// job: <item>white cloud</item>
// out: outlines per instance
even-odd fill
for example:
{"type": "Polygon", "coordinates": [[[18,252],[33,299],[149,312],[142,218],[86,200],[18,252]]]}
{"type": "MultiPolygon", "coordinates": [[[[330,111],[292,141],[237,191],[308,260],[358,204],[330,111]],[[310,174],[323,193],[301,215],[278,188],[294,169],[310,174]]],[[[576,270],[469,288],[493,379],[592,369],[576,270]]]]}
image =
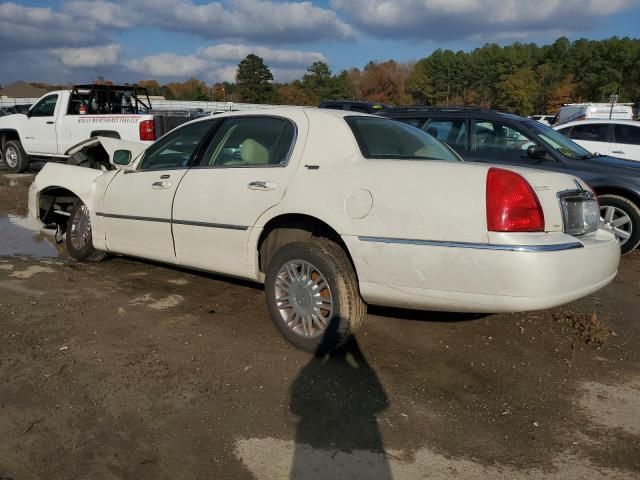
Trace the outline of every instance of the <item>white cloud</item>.
{"type": "Polygon", "coordinates": [[[90,68],[113,65],[117,64],[122,47],[118,44],[111,44],[106,46],[94,47],[68,48],[62,48],[52,49],[51,53],[60,60],[65,67],[72,68],[90,68]]]}
{"type": "Polygon", "coordinates": [[[90,22],[90,24],[101,27],[109,27],[125,29],[144,19],[132,14],[125,6],[104,0],[66,0],[63,5],[63,11],[73,18],[81,21],[90,22]]]}
{"type": "Polygon", "coordinates": [[[58,47],[91,45],[104,42],[105,36],[101,31],[93,31],[90,25],[76,21],[69,15],[54,11],[50,8],[28,7],[9,2],[0,4],[0,52],[8,52],[43,47],[58,47]]]}
{"type": "Polygon", "coordinates": [[[542,33],[583,31],[593,26],[598,20],[637,4],[637,0],[539,0],[535,1],[513,0],[331,0],[331,6],[349,17],[357,27],[377,37],[412,38],[431,40],[455,40],[467,38],[480,38],[489,39],[521,36],[521,32],[529,32],[533,35],[542,33]]]}
{"type": "Polygon", "coordinates": [[[155,26],[163,29],[201,36],[210,39],[238,39],[248,41],[258,40],[273,43],[280,43],[293,41],[344,40],[353,38],[354,30],[332,10],[315,6],[311,1],[235,0],[221,1],[205,3],[196,3],[192,0],[124,0],[118,3],[106,0],[69,0],[64,3],[64,11],[75,18],[88,19],[92,24],[124,28],[134,25],[155,26]]]}
{"type": "Polygon", "coordinates": [[[125,65],[128,69],[134,72],[143,74],[150,77],[191,77],[199,75],[206,71],[209,65],[206,61],[193,55],[180,55],[172,53],[161,53],[126,62],[125,65]]]}
{"type": "Polygon", "coordinates": [[[248,55],[252,53],[262,57],[274,75],[274,79],[281,82],[289,81],[295,78],[300,78],[305,72],[307,67],[315,61],[326,61],[325,57],[320,52],[279,49],[272,49],[267,47],[238,44],[221,44],[200,49],[195,55],[179,55],[171,53],[163,53],[129,61],[124,64],[130,71],[147,76],[166,78],[203,77],[210,81],[234,81],[238,63],[248,55]]]}
{"type": "Polygon", "coordinates": [[[204,58],[216,61],[229,61],[237,63],[248,55],[252,53],[263,58],[267,64],[277,65],[282,67],[287,66],[292,66],[309,65],[317,61],[327,61],[326,57],[320,52],[280,49],[273,49],[261,46],[253,46],[238,44],[219,44],[201,49],[199,55],[204,58]]]}

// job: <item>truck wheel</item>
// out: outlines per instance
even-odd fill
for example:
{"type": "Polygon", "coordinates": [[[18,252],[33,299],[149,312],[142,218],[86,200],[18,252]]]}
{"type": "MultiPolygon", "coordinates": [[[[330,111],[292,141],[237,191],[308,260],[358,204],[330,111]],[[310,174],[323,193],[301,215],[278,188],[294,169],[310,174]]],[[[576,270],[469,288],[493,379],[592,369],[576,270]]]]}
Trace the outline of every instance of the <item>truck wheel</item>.
{"type": "Polygon", "coordinates": [[[632,202],[626,198],[620,196],[605,194],[598,197],[601,213],[601,221],[609,228],[613,231],[620,244],[622,256],[629,253],[637,248],[640,243],[640,209],[632,202]]]}
{"type": "Polygon", "coordinates": [[[24,150],[19,140],[10,140],[5,143],[3,150],[3,158],[9,171],[13,173],[22,173],[27,170],[30,162],[29,157],[24,150]]]}
{"type": "Polygon", "coordinates": [[[327,353],[346,344],[350,338],[364,323],[366,312],[366,305],[360,297],[357,278],[353,268],[344,250],[332,241],[320,238],[314,238],[310,240],[289,243],[278,250],[272,258],[267,269],[265,283],[265,292],[267,305],[271,318],[279,332],[293,345],[302,350],[318,354],[327,353]]]}
{"type": "Polygon", "coordinates": [[[97,250],[93,247],[92,238],[92,234],[89,211],[83,203],[78,203],[73,209],[69,218],[66,231],[66,244],[68,252],[74,259],[84,262],[97,262],[102,260],[107,256],[106,252],[97,250]]]}

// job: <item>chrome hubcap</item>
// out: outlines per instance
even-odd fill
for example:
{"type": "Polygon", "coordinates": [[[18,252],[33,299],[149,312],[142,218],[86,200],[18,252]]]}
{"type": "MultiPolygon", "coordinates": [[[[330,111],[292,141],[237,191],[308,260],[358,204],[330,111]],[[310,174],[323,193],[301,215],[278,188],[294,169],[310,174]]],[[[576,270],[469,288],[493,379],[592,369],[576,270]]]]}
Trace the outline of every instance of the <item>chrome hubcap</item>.
{"type": "Polygon", "coordinates": [[[71,226],[70,232],[68,232],[73,247],[79,250],[86,246],[91,241],[91,228],[89,211],[85,205],[82,205],[76,215],[72,218],[70,228],[71,226]]]}
{"type": "Polygon", "coordinates": [[[600,213],[601,211],[601,222],[611,229],[621,245],[625,244],[633,234],[633,224],[630,217],[623,210],[613,206],[601,206],[600,213]]]}
{"type": "Polygon", "coordinates": [[[14,168],[17,166],[18,162],[18,153],[14,146],[10,146],[6,148],[5,153],[5,161],[10,168],[14,168]]]}
{"type": "Polygon", "coordinates": [[[275,291],[276,303],[283,321],[296,334],[306,337],[315,337],[321,335],[326,329],[333,315],[333,304],[332,293],[324,276],[317,268],[310,263],[303,260],[291,260],[282,266],[277,276],[275,284],[275,291]]]}

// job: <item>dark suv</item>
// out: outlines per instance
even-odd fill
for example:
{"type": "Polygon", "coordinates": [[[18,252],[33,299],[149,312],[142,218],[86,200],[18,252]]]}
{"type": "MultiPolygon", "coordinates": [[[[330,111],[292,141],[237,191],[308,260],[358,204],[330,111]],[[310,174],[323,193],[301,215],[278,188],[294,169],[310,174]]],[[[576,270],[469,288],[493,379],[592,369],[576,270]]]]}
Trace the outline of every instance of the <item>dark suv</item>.
{"type": "Polygon", "coordinates": [[[599,196],[602,220],[614,230],[620,242],[623,255],[640,245],[640,163],[607,156],[595,156],[560,133],[534,120],[504,113],[476,108],[465,108],[406,107],[387,109],[382,115],[408,123],[427,132],[453,148],[465,161],[493,163],[543,169],[569,173],[585,180],[599,196]]]}

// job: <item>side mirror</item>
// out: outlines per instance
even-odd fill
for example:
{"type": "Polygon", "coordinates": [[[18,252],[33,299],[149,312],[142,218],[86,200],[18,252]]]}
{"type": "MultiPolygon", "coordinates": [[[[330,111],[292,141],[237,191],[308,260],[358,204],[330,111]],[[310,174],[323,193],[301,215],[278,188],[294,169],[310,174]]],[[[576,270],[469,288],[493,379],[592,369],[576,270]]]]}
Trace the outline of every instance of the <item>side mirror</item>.
{"type": "Polygon", "coordinates": [[[547,149],[544,146],[538,145],[533,145],[527,148],[527,154],[530,158],[535,159],[544,159],[547,153],[547,149]]]}
{"type": "Polygon", "coordinates": [[[30,118],[31,118],[33,114],[32,113],[32,109],[29,109],[26,114],[27,117],[30,118]]]}
{"type": "Polygon", "coordinates": [[[113,164],[122,166],[126,166],[130,164],[132,159],[132,153],[128,150],[116,150],[113,154],[113,161],[112,159],[113,164]]]}

